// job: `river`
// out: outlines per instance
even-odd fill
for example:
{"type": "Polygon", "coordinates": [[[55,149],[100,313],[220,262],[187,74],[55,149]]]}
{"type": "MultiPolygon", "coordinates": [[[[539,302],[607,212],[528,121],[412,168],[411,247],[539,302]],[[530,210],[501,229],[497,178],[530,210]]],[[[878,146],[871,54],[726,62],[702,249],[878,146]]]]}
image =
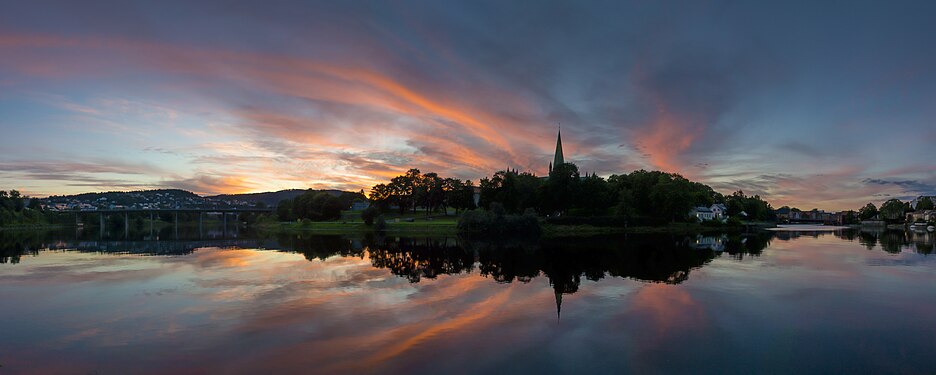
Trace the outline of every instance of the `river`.
{"type": "Polygon", "coordinates": [[[0,374],[187,373],[456,373],[932,373],[936,367],[936,256],[932,234],[893,232],[872,233],[843,230],[819,232],[785,231],[752,235],[680,236],[616,236],[485,241],[453,237],[336,236],[256,233],[248,230],[199,233],[132,233],[129,237],[101,238],[95,231],[0,232],[0,374]]]}

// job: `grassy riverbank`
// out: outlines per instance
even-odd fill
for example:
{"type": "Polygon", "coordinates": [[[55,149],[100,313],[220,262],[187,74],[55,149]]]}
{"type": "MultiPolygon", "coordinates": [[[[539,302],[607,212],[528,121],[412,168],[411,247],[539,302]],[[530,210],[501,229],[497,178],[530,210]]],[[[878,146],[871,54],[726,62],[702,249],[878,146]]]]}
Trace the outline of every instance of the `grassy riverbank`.
{"type": "MultiPolygon", "coordinates": [[[[564,225],[542,224],[542,235],[549,237],[586,236],[604,234],[676,234],[680,235],[714,233],[736,233],[744,231],[745,227],[731,226],[708,226],[690,223],[674,223],[663,226],[605,227],[586,225],[564,225]]],[[[360,220],[344,220],[346,221],[304,222],[268,222],[255,224],[257,227],[268,230],[312,232],[326,234],[345,234],[374,231],[375,227],[366,225],[360,220]]],[[[419,233],[454,234],[458,233],[456,216],[443,216],[430,219],[423,217],[410,217],[392,218],[386,221],[386,233],[419,233]]]]}
{"type": "MultiPolygon", "coordinates": [[[[259,223],[254,226],[264,229],[287,231],[306,231],[327,234],[342,234],[374,231],[376,227],[366,225],[363,221],[359,220],[330,221],[318,222],[311,221],[297,222],[269,222],[259,223]]],[[[395,233],[413,232],[426,233],[453,234],[457,232],[456,226],[457,222],[457,216],[428,217],[416,215],[411,215],[386,219],[386,232],[395,233]]]]}
{"type": "Polygon", "coordinates": [[[22,224],[12,225],[0,226],[0,231],[5,230],[31,230],[54,229],[67,228],[71,227],[75,227],[75,225],[55,224],[42,223],[40,224],[22,224]]]}
{"type": "MultiPolygon", "coordinates": [[[[745,227],[718,225],[705,225],[694,223],[673,223],[661,226],[633,226],[629,227],[551,224],[540,222],[542,234],[547,237],[567,237],[609,234],[676,234],[680,235],[712,233],[735,233],[744,231],[745,227]]],[[[367,226],[364,222],[359,212],[345,211],[338,220],[328,221],[308,221],[280,222],[268,218],[250,222],[249,226],[266,231],[307,232],[322,234],[355,234],[375,231],[376,225],[367,226]]],[[[427,215],[423,212],[399,214],[392,213],[384,216],[386,225],[384,231],[393,234],[428,234],[453,235],[458,233],[457,224],[459,217],[451,211],[446,215],[427,215]]],[[[69,224],[43,222],[39,223],[0,227],[0,230],[33,230],[75,227],[69,224]]],[[[131,229],[148,228],[152,225],[159,229],[173,224],[164,221],[156,220],[151,223],[149,218],[131,221],[131,229]]],[[[746,227],[770,227],[771,223],[747,223],[746,227]]],[[[122,229],[124,224],[116,225],[108,222],[108,229],[122,229]]],[[[95,220],[84,228],[99,228],[95,220]]],[[[205,220],[206,225],[221,223],[217,220],[205,220]]]]}
{"type": "Polygon", "coordinates": [[[673,223],[662,226],[649,226],[619,227],[601,227],[586,225],[543,225],[543,231],[544,235],[549,236],[564,237],[569,236],[586,236],[600,234],[675,234],[681,235],[713,233],[738,233],[744,231],[744,227],[732,226],[707,226],[699,224],[685,223],[673,223]]]}

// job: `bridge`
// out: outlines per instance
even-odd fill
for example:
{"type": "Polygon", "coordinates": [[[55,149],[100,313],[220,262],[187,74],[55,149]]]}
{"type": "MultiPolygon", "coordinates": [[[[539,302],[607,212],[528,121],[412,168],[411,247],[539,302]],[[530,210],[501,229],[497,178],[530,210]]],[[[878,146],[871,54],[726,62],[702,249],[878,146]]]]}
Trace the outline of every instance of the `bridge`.
{"type": "Polygon", "coordinates": [[[100,219],[100,230],[103,236],[105,229],[105,216],[113,214],[124,214],[124,221],[125,237],[129,237],[129,215],[132,213],[149,213],[151,226],[151,233],[153,228],[154,215],[164,213],[173,213],[175,229],[178,233],[179,213],[199,213],[199,232],[202,232],[203,219],[205,214],[219,214],[222,216],[223,230],[227,231],[227,218],[228,214],[232,214],[236,215],[242,213],[271,213],[275,210],[272,208],[161,208],[147,209],[143,208],[137,209],[132,208],[130,209],[109,209],[87,210],[67,210],[53,211],[57,213],[70,214],[75,214],[75,226],[81,226],[80,215],[85,214],[98,214],[100,219]]]}

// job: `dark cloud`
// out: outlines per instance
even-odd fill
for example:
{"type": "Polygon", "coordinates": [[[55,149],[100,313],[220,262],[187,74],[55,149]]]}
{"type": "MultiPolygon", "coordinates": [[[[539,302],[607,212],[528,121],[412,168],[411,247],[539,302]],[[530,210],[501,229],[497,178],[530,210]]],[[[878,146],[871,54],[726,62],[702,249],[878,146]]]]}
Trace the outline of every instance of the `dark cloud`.
{"type": "Polygon", "coordinates": [[[0,162],[0,171],[33,175],[54,174],[102,173],[131,174],[135,175],[161,173],[163,169],[147,164],[137,164],[125,162],[117,160],[100,160],[93,162],[80,162],[61,160],[52,161],[48,160],[42,161],[32,160],[24,161],[19,161],[0,162]]]}
{"type": "Polygon", "coordinates": [[[936,185],[925,181],[909,180],[888,180],[882,179],[871,178],[863,180],[864,184],[874,185],[887,185],[896,186],[902,188],[905,192],[909,193],[930,194],[936,191],[936,185]]]}
{"type": "Polygon", "coordinates": [[[137,164],[111,160],[99,160],[92,162],[54,161],[45,160],[39,161],[19,160],[21,161],[0,162],[0,171],[6,176],[15,178],[17,182],[12,187],[32,184],[35,181],[54,181],[60,186],[76,187],[86,190],[112,190],[117,189],[134,190],[157,187],[151,183],[134,180],[141,177],[158,175],[165,172],[160,168],[145,163],[137,164]]]}

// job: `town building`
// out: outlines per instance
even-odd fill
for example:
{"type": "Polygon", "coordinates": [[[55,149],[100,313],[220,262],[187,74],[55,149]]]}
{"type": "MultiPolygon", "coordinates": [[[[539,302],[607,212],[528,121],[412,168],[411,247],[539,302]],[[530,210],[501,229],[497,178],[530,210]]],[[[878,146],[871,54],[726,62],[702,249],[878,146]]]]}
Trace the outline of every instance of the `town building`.
{"type": "Polygon", "coordinates": [[[707,236],[697,235],[696,239],[689,245],[692,247],[697,249],[706,250],[711,250],[715,252],[724,252],[728,239],[727,235],[715,236],[707,236]]]}
{"type": "Polygon", "coordinates": [[[690,216],[694,216],[700,221],[709,221],[715,219],[715,215],[712,210],[708,207],[700,207],[702,206],[693,208],[690,212],[690,216]]]}
{"type": "Polygon", "coordinates": [[[802,211],[794,208],[783,207],[774,212],[778,220],[782,223],[826,224],[827,225],[843,225],[846,212],[827,212],[822,210],[814,209],[810,211],[802,211]]]}
{"type": "Polygon", "coordinates": [[[727,208],[724,204],[718,203],[714,204],[710,207],[710,208],[713,213],[715,219],[720,219],[718,220],[727,219],[727,208]]]}
{"type": "Polygon", "coordinates": [[[923,222],[936,222],[936,210],[923,210],[921,211],[907,212],[906,220],[908,223],[923,222]]]}

